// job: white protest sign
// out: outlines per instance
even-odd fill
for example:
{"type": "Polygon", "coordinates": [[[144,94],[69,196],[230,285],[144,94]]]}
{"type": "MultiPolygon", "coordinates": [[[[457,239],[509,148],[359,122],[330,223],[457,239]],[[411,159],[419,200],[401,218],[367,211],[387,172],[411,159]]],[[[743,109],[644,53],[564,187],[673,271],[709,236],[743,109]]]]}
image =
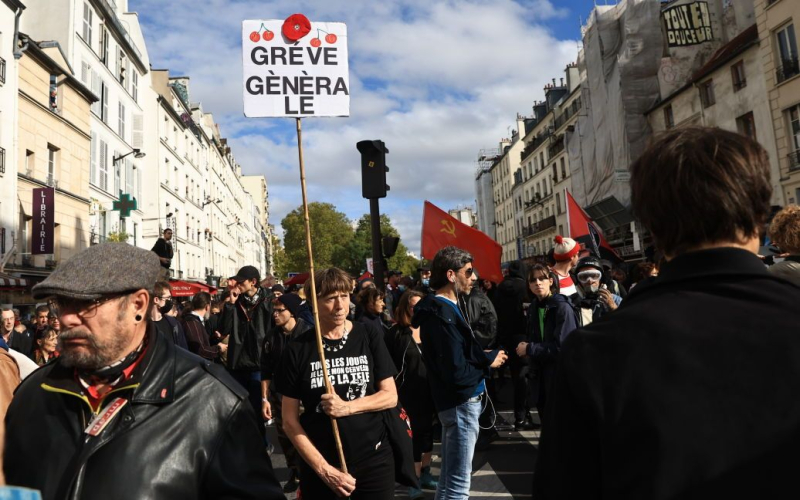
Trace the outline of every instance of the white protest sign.
{"type": "Polygon", "coordinates": [[[242,33],[243,57],[244,114],[248,117],[284,117],[349,116],[349,74],[346,25],[342,23],[323,23],[309,22],[304,16],[296,14],[285,20],[244,20],[242,33]],[[290,21],[295,31],[288,31],[290,21]]]}

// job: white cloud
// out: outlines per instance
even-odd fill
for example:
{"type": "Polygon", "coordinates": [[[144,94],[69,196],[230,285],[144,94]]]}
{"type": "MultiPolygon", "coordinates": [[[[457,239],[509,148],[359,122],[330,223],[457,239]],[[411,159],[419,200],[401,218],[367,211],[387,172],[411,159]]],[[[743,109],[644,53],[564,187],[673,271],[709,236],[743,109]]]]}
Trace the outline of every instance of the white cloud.
{"type": "Polygon", "coordinates": [[[302,11],[313,20],[342,21],[348,24],[351,77],[351,114],[350,118],[303,120],[303,138],[310,201],[329,201],[354,219],[368,212],[368,202],[360,197],[360,160],[354,144],[361,139],[383,139],[388,147],[390,197],[381,201],[382,210],[390,216],[409,249],[418,254],[423,199],[430,199],[445,209],[474,202],[474,160],[480,148],[492,147],[514,127],[516,113],[530,114],[532,102],[543,97],[542,88],[552,78],[562,77],[565,65],[577,58],[576,42],[556,40],[546,27],[546,20],[567,14],[547,0],[534,0],[522,5],[509,0],[468,1],[464,0],[380,2],[354,1],[305,2],[244,0],[235,2],[212,0],[199,4],[191,0],[130,0],[130,9],[139,11],[152,65],[191,77],[191,101],[201,101],[206,112],[213,112],[246,174],[264,174],[269,182],[271,219],[278,229],[283,216],[301,203],[293,120],[244,119],[242,112],[240,29],[243,19],[280,18],[302,11]]]}

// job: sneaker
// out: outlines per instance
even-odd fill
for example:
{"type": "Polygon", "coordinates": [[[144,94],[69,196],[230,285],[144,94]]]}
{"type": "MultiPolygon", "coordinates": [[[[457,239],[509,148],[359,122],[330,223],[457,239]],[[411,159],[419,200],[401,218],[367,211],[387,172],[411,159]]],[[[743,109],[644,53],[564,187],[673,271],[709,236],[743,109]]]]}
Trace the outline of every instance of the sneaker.
{"type": "Polygon", "coordinates": [[[283,487],[283,493],[290,493],[294,492],[298,489],[299,485],[296,474],[294,470],[292,470],[289,479],[283,487]]]}
{"type": "Polygon", "coordinates": [[[420,489],[413,487],[409,487],[408,490],[408,495],[411,500],[420,500],[425,498],[425,496],[424,492],[420,489]]]}
{"type": "Polygon", "coordinates": [[[420,479],[420,484],[422,489],[433,490],[437,490],[438,481],[438,477],[433,476],[430,471],[430,467],[424,467],[421,472],[420,479]]]}

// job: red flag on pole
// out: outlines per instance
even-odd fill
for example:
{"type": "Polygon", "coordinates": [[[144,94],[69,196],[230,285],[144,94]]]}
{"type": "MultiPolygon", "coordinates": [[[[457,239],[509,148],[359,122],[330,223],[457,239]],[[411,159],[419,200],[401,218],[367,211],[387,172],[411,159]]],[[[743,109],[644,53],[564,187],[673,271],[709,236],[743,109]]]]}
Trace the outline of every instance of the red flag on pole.
{"type": "Polygon", "coordinates": [[[602,234],[588,216],[574,199],[569,191],[565,190],[567,201],[568,221],[569,237],[585,244],[586,249],[599,258],[610,256],[619,260],[622,260],[616,252],[609,244],[602,234]],[[602,253],[601,248],[607,251],[602,253]],[[609,253],[611,255],[601,255],[609,253]]]}
{"type": "Polygon", "coordinates": [[[421,253],[425,259],[432,260],[437,252],[442,248],[448,246],[455,246],[471,253],[473,257],[473,265],[477,271],[480,278],[498,282],[502,281],[503,277],[500,265],[503,247],[484,233],[461,222],[426,200],[424,206],[421,245],[421,253]]]}

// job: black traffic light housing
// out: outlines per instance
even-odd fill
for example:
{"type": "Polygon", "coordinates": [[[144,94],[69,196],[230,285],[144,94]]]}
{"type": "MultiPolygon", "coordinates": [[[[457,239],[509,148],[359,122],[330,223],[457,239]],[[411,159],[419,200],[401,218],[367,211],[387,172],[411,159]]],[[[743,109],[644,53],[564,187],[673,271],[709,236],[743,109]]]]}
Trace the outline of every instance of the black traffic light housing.
{"type": "Polygon", "coordinates": [[[357,143],[357,148],[361,155],[362,185],[362,197],[369,199],[385,198],[390,187],[386,184],[386,173],[390,170],[386,165],[386,156],[389,152],[382,140],[365,140],[357,143]]]}
{"type": "Polygon", "coordinates": [[[393,257],[396,253],[399,244],[400,238],[392,236],[386,236],[382,238],[382,243],[383,255],[385,258],[389,258],[393,257]]]}

